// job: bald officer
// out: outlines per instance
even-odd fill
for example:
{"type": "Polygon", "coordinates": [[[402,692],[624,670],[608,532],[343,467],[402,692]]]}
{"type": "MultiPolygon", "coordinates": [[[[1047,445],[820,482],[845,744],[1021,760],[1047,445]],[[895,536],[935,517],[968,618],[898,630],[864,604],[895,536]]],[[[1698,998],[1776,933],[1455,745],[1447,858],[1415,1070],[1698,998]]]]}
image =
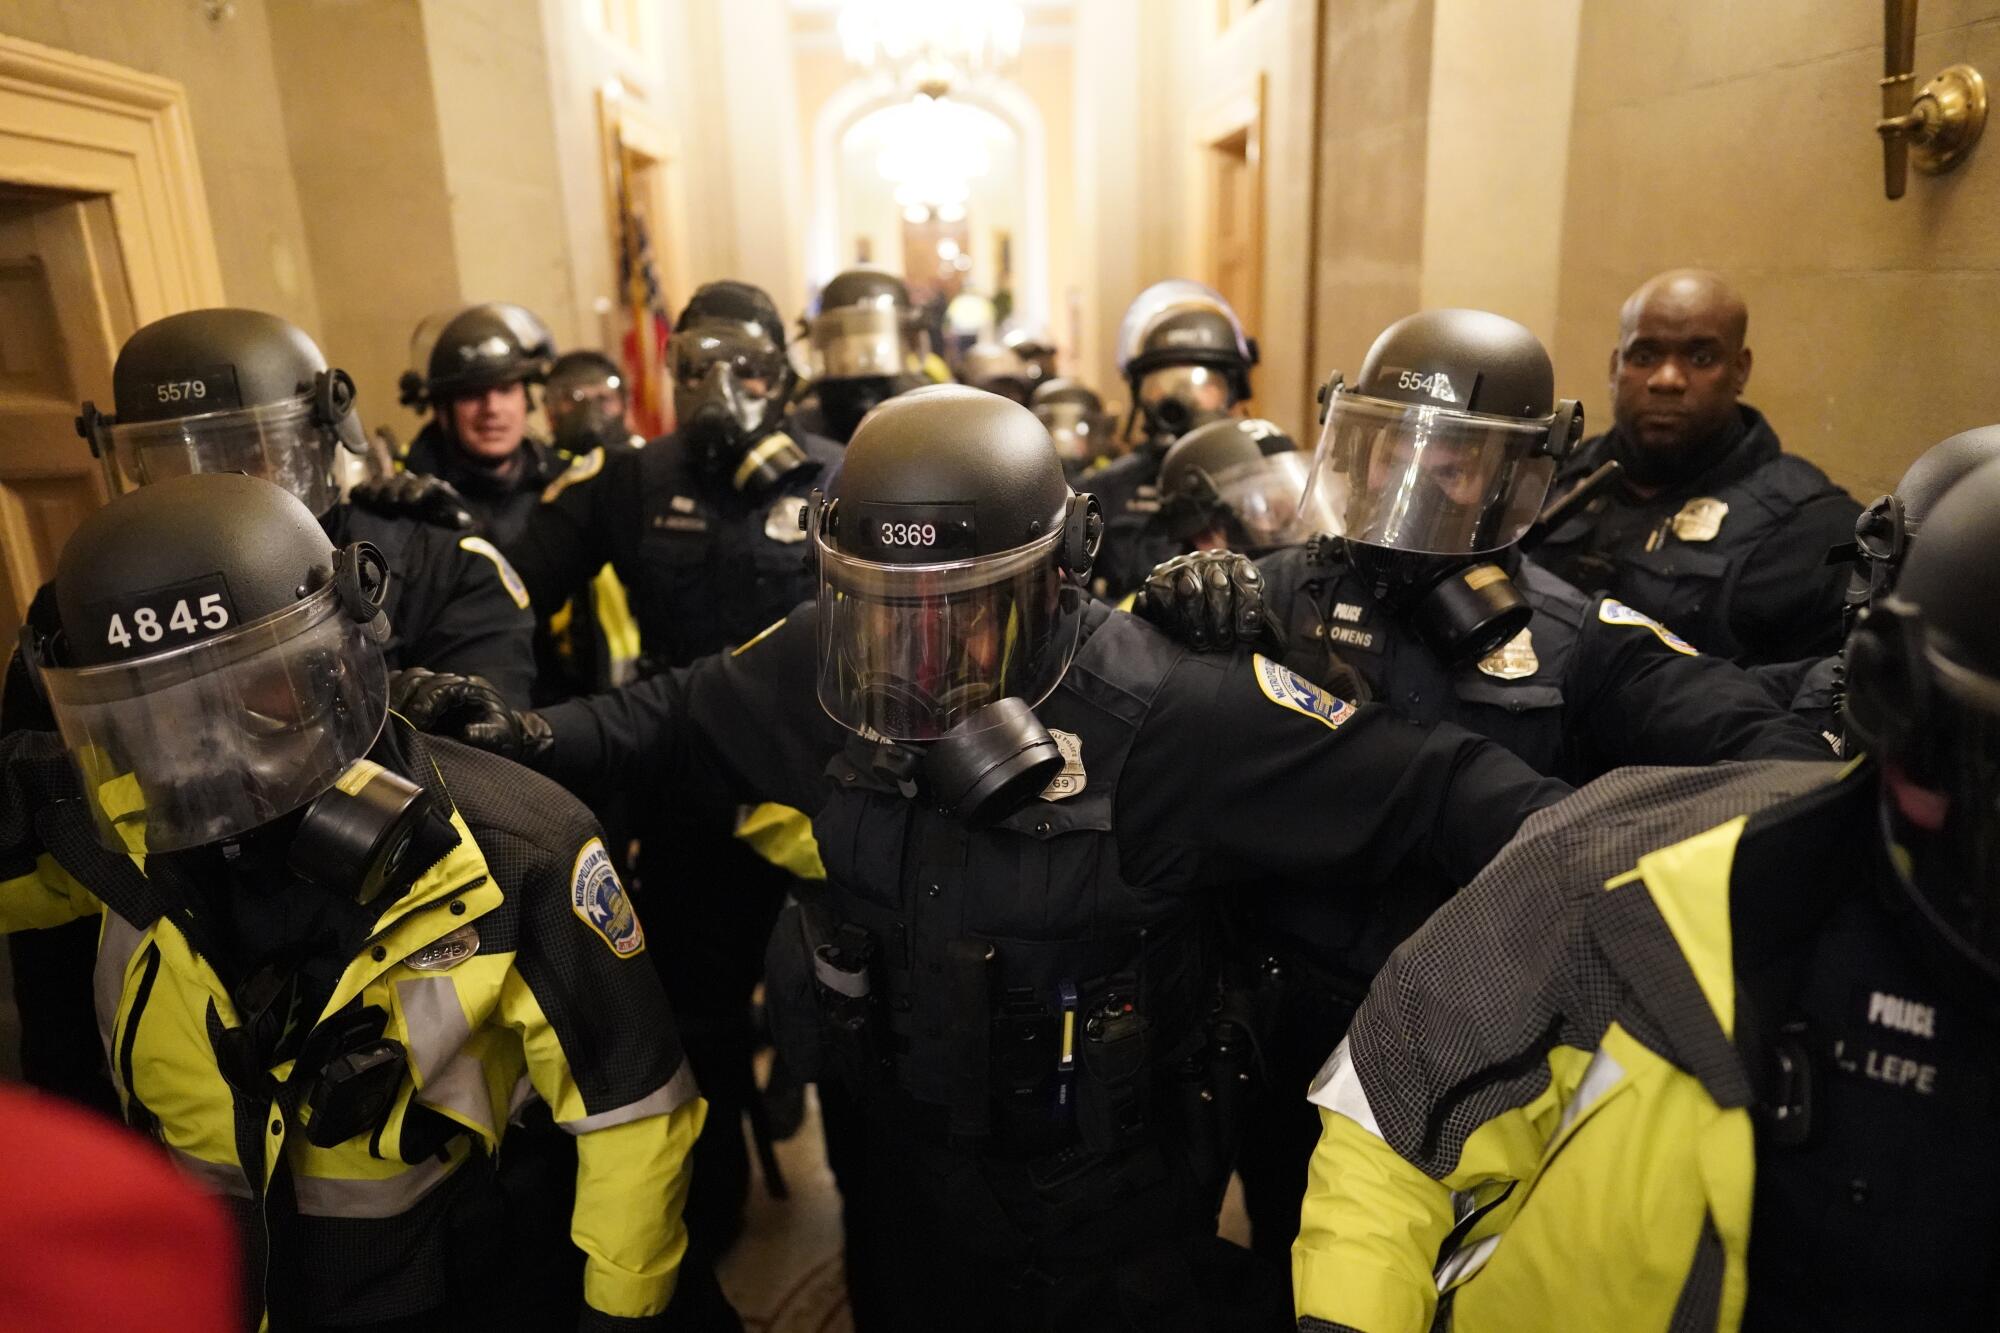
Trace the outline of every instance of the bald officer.
{"type": "Polygon", "coordinates": [[[1812,464],[1783,450],[1764,415],[1740,400],[1752,369],[1747,306],[1720,276],[1704,270],[1675,269],[1648,279],[1625,303],[1610,364],[1613,429],[1584,443],[1560,472],[1551,493],[1561,495],[1609,459],[1621,463],[1621,476],[1550,534],[1536,554],[1542,563],[1587,592],[1606,594],[1652,614],[1703,651],[1751,665],[1829,653],[1838,648],[1842,631],[1842,576],[1823,562],[1828,548],[1851,540],[1859,505],[1812,464]]]}

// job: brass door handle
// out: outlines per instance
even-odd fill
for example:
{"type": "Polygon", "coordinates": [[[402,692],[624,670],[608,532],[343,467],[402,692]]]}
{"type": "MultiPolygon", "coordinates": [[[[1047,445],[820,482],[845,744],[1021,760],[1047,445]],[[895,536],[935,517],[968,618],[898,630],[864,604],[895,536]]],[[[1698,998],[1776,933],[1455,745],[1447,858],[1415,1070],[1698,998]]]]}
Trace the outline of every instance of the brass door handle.
{"type": "Polygon", "coordinates": [[[1904,195],[1909,165],[1926,174],[1940,174],[1953,168],[1979,140],[1986,119],[1987,99],[1984,81],[1978,70],[1967,64],[1955,64],[1940,72],[1912,97],[1917,0],[1885,0],[1885,76],[1881,79],[1882,115],[1875,127],[1884,144],[1885,196],[1892,201],[1904,195]]]}

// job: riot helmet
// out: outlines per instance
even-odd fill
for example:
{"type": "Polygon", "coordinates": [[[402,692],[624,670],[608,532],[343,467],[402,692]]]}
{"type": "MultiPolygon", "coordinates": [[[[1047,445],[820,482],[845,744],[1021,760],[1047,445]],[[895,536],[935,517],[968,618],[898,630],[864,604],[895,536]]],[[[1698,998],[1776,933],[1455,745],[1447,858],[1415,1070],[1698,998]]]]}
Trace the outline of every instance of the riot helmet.
{"type": "Polygon", "coordinates": [[[1469,660],[1497,648],[1526,625],[1531,613],[1493,557],[1513,546],[1537,518],[1558,464],[1581,436],[1582,411],[1573,400],[1557,400],[1550,358],[1531,330],[1502,316],[1475,310],[1442,308],[1396,321],[1375,340],[1352,387],[1335,374],[1322,392],[1323,427],[1303,508],[1321,517],[1330,536],[1344,540],[1351,560],[1392,610],[1410,613],[1427,640],[1449,662],[1469,660]]]}
{"type": "Polygon", "coordinates": [[[847,448],[837,499],[810,504],[807,515],[818,559],[819,699],[830,717],[866,740],[921,748],[929,799],[961,817],[985,819],[1042,788],[1063,761],[1032,711],[1059,683],[1074,654],[1087,598],[1084,585],[1103,527],[1092,498],[1072,493],[1046,431],[1025,406],[964,386],[931,386],[898,396],[868,416],[847,448]]]}
{"type": "Polygon", "coordinates": [[[1080,381],[1066,378],[1056,378],[1037,384],[1028,404],[1051,436],[1059,455],[1068,466],[1078,466],[1108,455],[1113,451],[1117,424],[1106,412],[1098,394],[1080,381]]]}
{"type": "Polygon", "coordinates": [[[2000,990],[2000,585],[1992,577],[1993,552],[2000,547],[2000,462],[1988,462],[1950,488],[1925,518],[1923,539],[1912,546],[1894,589],[1865,613],[1848,642],[1847,720],[1850,733],[1895,776],[1946,798],[1938,827],[1923,827],[1895,801],[1885,806],[1892,839],[1907,855],[1894,857],[1899,880],[1929,938],[1943,945],[1955,971],[1970,971],[1990,1002],[2000,990]]]}
{"type": "Polygon", "coordinates": [[[92,402],[84,402],[76,426],[104,467],[111,494],[128,491],[168,478],[197,473],[243,473],[268,479],[298,497],[315,515],[324,515],[341,499],[336,479],[337,447],[363,457],[366,447],[354,406],[354,384],[344,370],[330,369],[318,346],[303,331],[278,316],[246,309],[215,308],[173,314],[142,327],[127,340],[112,369],[115,416],[103,416],[92,402]]]}
{"type": "Polygon", "coordinates": [[[1164,455],[1159,473],[1160,515],[1175,540],[1189,544],[1204,534],[1218,529],[1224,545],[1253,555],[1307,540],[1326,525],[1302,515],[1299,507],[1309,473],[1308,457],[1299,451],[1295,441],[1272,422],[1251,418],[1232,418],[1203,425],[1181,437],[1164,455]]]}
{"type": "MultiPolygon", "coordinates": [[[[768,295],[750,284],[720,280],[700,286],[681,313],[669,345],[678,437],[701,465],[735,471],[747,465],[754,474],[762,463],[754,446],[780,428],[793,381],[782,319],[768,295]]],[[[792,464],[803,455],[787,438],[773,448],[789,448],[792,464]]],[[[749,478],[737,476],[739,487],[749,478]]]]}
{"type": "Polygon", "coordinates": [[[618,446],[630,443],[632,434],[626,416],[628,401],[623,373],[613,359],[595,350],[583,349],[565,353],[552,363],[545,388],[545,406],[557,450],[573,458],[601,446],[618,446]]]}
{"type": "Polygon", "coordinates": [[[816,311],[807,321],[810,368],[822,413],[835,437],[847,439],[867,412],[893,396],[926,382],[924,367],[930,349],[928,338],[903,279],[885,270],[862,265],[841,272],[822,289],[816,311]]]}
{"type": "Polygon", "coordinates": [[[116,498],[86,519],[63,549],[53,584],[59,631],[28,648],[104,845],[120,853],[162,853],[238,837],[315,801],[373,746],[387,717],[385,564],[366,542],[334,550],[316,518],[294,495],[258,477],[219,474],[168,479],[116,498]]]}
{"type": "MultiPolygon", "coordinates": [[[[438,328],[424,357],[421,378],[413,371],[403,375],[400,399],[410,407],[437,409],[452,400],[510,384],[542,383],[554,356],[554,338],[544,322],[523,306],[504,302],[488,302],[458,311],[438,328]]],[[[413,338],[413,354],[427,337],[435,315],[420,325],[413,338]]]]}
{"type": "Polygon", "coordinates": [[[1001,344],[987,341],[976,343],[967,350],[961,365],[960,378],[963,384],[997,394],[1017,403],[1026,404],[1032,389],[1031,377],[1026,363],[1014,350],[1001,344]]]}
{"type": "Polygon", "coordinates": [[[1018,328],[1008,332],[1003,340],[1004,346],[1018,356],[1023,363],[1030,386],[1035,388],[1058,377],[1058,349],[1046,335],[1036,330],[1018,328]]]}
{"type": "Polygon", "coordinates": [[[1218,292],[1192,281],[1177,279],[1157,283],[1142,292],[1125,312],[1118,335],[1116,361],[1131,390],[1133,411],[1144,415],[1150,435],[1174,439],[1197,426],[1222,418],[1234,404],[1251,396],[1249,372],[1259,359],[1254,341],[1246,336],[1235,312],[1218,292]]]}
{"type": "Polygon", "coordinates": [[[2000,424],[1963,431],[1934,445],[1907,468],[1892,494],[1878,497],[1856,520],[1854,551],[1857,573],[1849,588],[1849,606],[1857,612],[1894,587],[1904,560],[1930,512],[1957,482],[2000,455],[2000,424]]]}

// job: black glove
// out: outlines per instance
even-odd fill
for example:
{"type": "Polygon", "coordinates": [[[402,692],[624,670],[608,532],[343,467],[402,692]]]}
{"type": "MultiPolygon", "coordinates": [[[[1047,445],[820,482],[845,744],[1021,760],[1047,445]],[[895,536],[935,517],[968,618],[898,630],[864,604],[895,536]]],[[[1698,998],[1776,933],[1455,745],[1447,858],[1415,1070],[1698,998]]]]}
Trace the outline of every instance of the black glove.
{"type": "Polygon", "coordinates": [[[553,731],[538,712],[513,710],[490,682],[481,677],[432,672],[422,668],[408,668],[391,674],[388,705],[417,730],[447,737],[531,766],[553,746],[553,731]]]}
{"type": "Polygon", "coordinates": [[[1198,651],[1226,651],[1238,645],[1262,641],[1279,654],[1287,647],[1282,630],[1266,615],[1262,575],[1249,558],[1225,549],[1179,556],[1155,566],[1135,600],[1134,610],[1172,637],[1198,651]]]}
{"type": "Polygon", "coordinates": [[[363,510],[390,517],[405,516],[452,529],[472,530],[476,522],[463,497],[449,483],[437,477],[401,471],[387,478],[373,479],[356,484],[349,492],[348,500],[363,510]]]}

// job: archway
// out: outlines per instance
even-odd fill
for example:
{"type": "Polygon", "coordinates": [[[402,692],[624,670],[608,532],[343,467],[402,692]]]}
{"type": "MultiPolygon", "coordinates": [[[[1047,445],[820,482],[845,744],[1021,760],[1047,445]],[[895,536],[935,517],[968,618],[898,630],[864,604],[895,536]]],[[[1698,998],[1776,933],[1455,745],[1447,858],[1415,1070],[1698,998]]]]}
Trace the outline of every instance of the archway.
{"type": "MultiPolygon", "coordinates": [[[[995,158],[1012,156],[1010,171],[1018,176],[1019,227],[1012,238],[1016,322],[1038,328],[1050,327],[1048,190],[1046,130],[1039,110],[1021,88],[1002,80],[982,80],[976,85],[952,91],[949,98],[1002,124],[1013,135],[1014,151],[995,158]]],[[[879,79],[856,79],[830,96],[815,116],[812,140],[813,192],[807,279],[817,287],[854,261],[843,241],[843,217],[848,213],[841,186],[850,132],[872,115],[907,102],[910,94],[879,79]]],[[[874,261],[901,270],[895,256],[877,254],[874,261]]]]}

